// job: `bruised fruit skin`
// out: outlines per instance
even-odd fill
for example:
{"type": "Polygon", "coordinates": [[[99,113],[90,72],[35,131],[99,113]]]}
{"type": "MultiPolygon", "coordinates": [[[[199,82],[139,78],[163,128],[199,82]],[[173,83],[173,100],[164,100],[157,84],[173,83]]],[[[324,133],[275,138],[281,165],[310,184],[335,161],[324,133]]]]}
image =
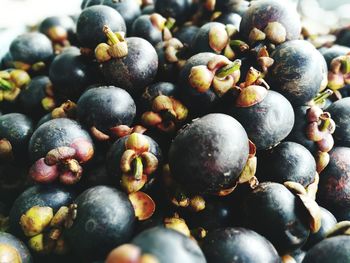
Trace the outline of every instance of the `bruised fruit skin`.
{"type": "Polygon", "coordinates": [[[240,123],[230,116],[223,114],[210,114],[194,121],[189,125],[180,130],[171,145],[169,153],[169,160],[170,168],[175,180],[190,192],[211,193],[215,193],[230,188],[234,186],[248,159],[249,147],[248,138],[244,129],[240,123]]]}
{"type": "Polygon", "coordinates": [[[267,238],[276,248],[280,254],[290,252],[302,246],[306,240],[310,232],[306,222],[305,221],[302,205],[292,193],[283,185],[276,183],[266,182],[259,185],[248,195],[244,203],[244,218],[246,223],[249,228],[257,232],[267,238]]]}
{"type": "Polygon", "coordinates": [[[19,236],[23,236],[23,232],[19,223],[21,216],[27,212],[31,208],[35,206],[47,207],[51,207],[55,213],[63,206],[67,206],[73,202],[75,195],[73,191],[61,186],[55,185],[48,186],[46,185],[36,185],[29,188],[22,193],[15,201],[12,207],[9,215],[10,225],[10,231],[15,234],[19,236]]]}
{"type": "Polygon", "coordinates": [[[322,241],[308,251],[302,263],[327,263],[331,262],[338,263],[344,263],[350,261],[350,253],[349,249],[350,243],[350,236],[341,235],[339,236],[328,238],[322,241]]]}
{"type": "Polygon", "coordinates": [[[265,98],[260,102],[252,106],[246,107],[241,107],[235,106],[228,110],[229,114],[238,120],[243,126],[247,132],[248,136],[256,146],[258,150],[265,150],[274,146],[288,136],[292,129],[294,124],[294,112],[292,106],[286,98],[277,92],[269,90],[265,98]]]}
{"type": "Polygon", "coordinates": [[[335,147],[330,153],[330,161],[328,165],[325,169],[320,175],[320,179],[319,188],[317,196],[319,204],[323,206],[327,209],[334,214],[334,215],[339,221],[344,220],[350,220],[350,212],[349,214],[350,205],[350,148],[344,147],[335,147]]]}
{"type": "Polygon", "coordinates": [[[298,39],[301,32],[301,27],[300,18],[294,7],[288,5],[274,0],[264,0],[262,1],[253,2],[243,16],[240,25],[240,33],[252,42],[256,42],[256,39],[250,37],[252,30],[255,28],[265,33],[266,40],[275,44],[279,44],[286,41],[298,39]],[[277,23],[279,24],[272,24],[277,23]]]}
{"type": "Polygon", "coordinates": [[[0,116],[0,161],[11,160],[15,160],[19,162],[25,162],[28,158],[27,154],[29,141],[34,129],[34,125],[31,119],[24,114],[16,113],[11,113],[0,116]]]}
{"type": "Polygon", "coordinates": [[[157,73],[158,65],[158,57],[155,49],[149,42],[141,38],[135,37],[131,37],[125,39],[127,46],[127,55],[120,58],[115,58],[113,57],[109,60],[100,64],[101,71],[106,81],[110,84],[123,88],[133,95],[138,94],[143,91],[143,89],[153,81],[157,73]]]}
{"type": "Polygon", "coordinates": [[[48,63],[51,58],[52,58],[53,54],[53,50],[51,42],[44,34],[36,32],[32,32],[30,33],[26,33],[19,36],[13,40],[10,46],[10,53],[12,58],[14,62],[19,62],[22,64],[26,64],[31,66],[39,62],[48,63]]]}
{"type": "Polygon", "coordinates": [[[33,261],[32,257],[28,249],[23,242],[18,239],[14,236],[8,233],[4,232],[0,232],[0,262],[8,263],[32,263],[33,261]]]}
{"type": "Polygon", "coordinates": [[[314,182],[315,178],[316,170],[316,163],[314,158],[310,152],[303,146],[297,143],[291,142],[283,142],[278,145],[272,149],[262,154],[261,159],[259,157],[259,163],[260,167],[258,166],[259,171],[266,180],[269,181],[277,182],[282,184],[287,181],[291,181],[299,183],[305,187],[314,182]]]}
{"type": "Polygon", "coordinates": [[[315,246],[318,243],[325,239],[328,231],[332,230],[335,225],[336,225],[337,221],[333,214],[331,213],[326,209],[321,207],[321,214],[322,218],[321,219],[322,221],[320,230],[316,233],[311,233],[307,241],[303,247],[304,250],[308,250],[315,246]]]}
{"type": "Polygon", "coordinates": [[[301,40],[292,40],[294,41],[289,41],[277,47],[275,51],[271,55],[274,61],[274,62],[269,71],[268,77],[270,82],[271,88],[279,92],[287,98],[294,105],[298,106],[303,105],[315,97],[317,93],[325,88],[327,84],[327,66],[325,60],[318,50],[315,49],[314,46],[307,41],[301,40]]]}
{"type": "Polygon", "coordinates": [[[131,126],[136,114],[136,106],[134,101],[130,95],[125,90],[112,86],[101,86],[87,90],[79,99],[77,103],[77,115],[80,122],[90,130],[94,127],[107,135],[111,135],[113,134],[111,129],[120,125],[124,125],[131,126]]]}
{"type": "Polygon", "coordinates": [[[333,136],[335,140],[336,145],[350,147],[350,122],[348,121],[348,117],[350,114],[350,98],[345,98],[331,104],[327,109],[327,110],[331,115],[336,124],[336,128],[333,136]]]}
{"type": "Polygon", "coordinates": [[[206,260],[202,252],[197,243],[184,235],[174,230],[161,227],[155,227],[144,231],[137,235],[131,242],[133,244],[140,248],[143,254],[150,254],[156,258],[158,263],[173,263],[177,262],[190,263],[205,263],[206,260]]]}
{"type": "Polygon", "coordinates": [[[97,258],[104,255],[115,247],[128,241],[133,233],[135,218],[134,210],[126,194],[113,188],[105,186],[97,186],[87,190],[80,194],[74,203],[78,206],[76,212],[77,216],[73,222],[73,225],[65,231],[65,236],[68,243],[76,254],[82,259],[88,259],[97,258]]]}
{"type": "Polygon", "coordinates": [[[104,25],[109,25],[113,32],[121,31],[126,33],[126,27],[125,22],[119,12],[112,8],[108,6],[102,5],[98,5],[86,8],[85,8],[80,15],[77,22],[77,37],[79,41],[82,46],[88,48],[93,49],[100,43],[106,41],[106,37],[102,30],[104,25]]]}
{"type": "Polygon", "coordinates": [[[202,249],[206,257],[208,263],[223,262],[221,263],[242,262],[267,263],[280,263],[280,258],[276,250],[270,242],[266,238],[251,230],[243,228],[219,228],[209,233],[205,238],[202,245],[202,249]]]}

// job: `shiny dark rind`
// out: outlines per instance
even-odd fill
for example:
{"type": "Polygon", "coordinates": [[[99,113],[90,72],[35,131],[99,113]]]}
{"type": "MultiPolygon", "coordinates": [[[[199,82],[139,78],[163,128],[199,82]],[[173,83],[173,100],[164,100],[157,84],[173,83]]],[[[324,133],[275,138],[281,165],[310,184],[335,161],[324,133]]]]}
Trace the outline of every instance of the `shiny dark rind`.
{"type": "Polygon", "coordinates": [[[243,209],[244,217],[247,227],[257,232],[267,238],[275,247],[280,254],[284,254],[292,251],[302,246],[310,233],[304,210],[303,209],[302,204],[286,187],[281,184],[269,182],[265,182],[260,184],[249,194],[244,202],[244,207],[243,209]]]}
{"type": "Polygon", "coordinates": [[[156,257],[159,263],[206,263],[206,260],[200,248],[197,243],[184,235],[176,231],[162,227],[155,227],[144,231],[137,235],[131,242],[133,244],[141,248],[142,252],[145,253],[150,254],[156,257]]]}
{"type": "Polygon", "coordinates": [[[169,161],[171,172],[175,180],[189,191],[197,193],[214,193],[233,187],[248,159],[249,146],[247,134],[241,124],[233,118],[224,114],[210,114],[195,120],[181,130],[172,142],[169,153],[169,161]]]}
{"type": "Polygon", "coordinates": [[[252,2],[250,6],[246,11],[242,17],[242,20],[240,24],[240,29],[241,35],[247,39],[251,30],[255,27],[263,31],[269,22],[279,22],[285,27],[286,31],[286,40],[293,40],[298,39],[301,33],[301,27],[300,18],[298,14],[295,9],[291,8],[285,2],[283,3],[279,1],[273,0],[263,0],[259,1],[252,2]]]}
{"type": "Polygon", "coordinates": [[[313,99],[324,85],[327,77],[327,65],[321,53],[310,43],[304,40],[292,40],[294,41],[289,41],[277,47],[271,56],[274,60],[274,63],[269,70],[268,78],[271,88],[279,92],[283,95],[295,106],[305,105],[305,103],[313,99]]]}
{"type": "Polygon", "coordinates": [[[136,106],[134,101],[130,95],[125,90],[112,86],[101,86],[87,90],[79,99],[77,103],[77,114],[79,122],[89,128],[94,126],[99,130],[107,134],[110,134],[110,128],[120,125],[126,125],[130,126],[132,124],[136,114],[136,106]]]}
{"type": "Polygon", "coordinates": [[[303,247],[301,248],[306,251],[310,249],[318,243],[325,239],[328,231],[332,230],[335,225],[337,221],[333,214],[326,209],[320,206],[321,210],[321,227],[319,231],[315,233],[311,233],[307,241],[303,247]]]}
{"type": "Polygon", "coordinates": [[[77,22],[77,36],[78,40],[82,46],[93,49],[99,44],[108,41],[103,31],[103,26],[106,25],[110,27],[113,32],[126,32],[126,25],[124,20],[122,16],[116,10],[111,7],[103,5],[96,5],[84,9],[80,15],[77,22]]]}
{"type": "Polygon", "coordinates": [[[28,249],[24,243],[11,234],[4,232],[0,232],[0,244],[5,244],[11,246],[16,249],[19,254],[21,259],[21,263],[32,263],[33,261],[32,257],[28,249]]]}
{"type": "Polygon", "coordinates": [[[192,43],[195,37],[199,30],[199,27],[192,25],[184,25],[176,31],[174,33],[174,37],[180,40],[184,45],[191,46],[192,43]]]}
{"type": "Polygon", "coordinates": [[[327,238],[309,250],[304,259],[302,263],[343,263],[350,262],[350,249],[349,251],[350,243],[350,236],[337,236],[335,237],[327,238]]]}
{"type": "Polygon", "coordinates": [[[51,42],[44,34],[37,32],[32,32],[30,33],[25,33],[19,36],[13,40],[10,46],[10,54],[14,62],[15,61],[22,62],[30,65],[34,64],[38,62],[48,62],[52,58],[53,54],[53,50],[51,42]]]}
{"type": "Polygon", "coordinates": [[[346,220],[350,220],[350,148],[344,147],[335,147],[330,153],[330,161],[326,168],[321,172],[320,177],[319,188],[317,193],[317,197],[318,203],[327,209],[334,214],[338,221],[346,220]]]}
{"type": "Polygon", "coordinates": [[[106,81],[110,84],[123,88],[133,95],[141,93],[147,85],[151,84],[157,74],[158,64],[158,56],[153,46],[147,41],[141,38],[131,37],[126,39],[128,47],[128,54],[126,57],[119,59],[112,59],[100,65],[101,71],[106,81]]]}
{"type": "Polygon", "coordinates": [[[294,122],[294,112],[291,104],[286,98],[277,92],[269,90],[266,97],[261,102],[249,107],[233,107],[227,112],[232,116],[238,120],[243,126],[247,132],[248,136],[256,146],[258,150],[265,150],[274,146],[286,138],[293,128],[294,122]]]}
{"type": "Polygon", "coordinates": [[[163,0],[159,1],[156,1],[155,4],[154,8],[156,12],[167,18],[173,18],[179,23],[185,22],[189,17],[191,14],[191,9],[192,1],[190,0],[163,0]]]}
{"type": "Polygon", "coordinates": [[[163,36],[162,31],[158,29],[153,25],[149,15],[142,15],[137,18],[133,21],[131,35],[135,37],[139,37],[144,39],[148,41],[154,46],[156,45],[163,40],[163,36]]]}
{"type": "Polygon", "coordinates": [[[126,194],[114,188],[105,186],[98,186],[88,189],[78,196],[74,203],[77,204],[77,216],[74,221],[73,226],[65,231],[64,235],[69,245],[74,253],[79,256],[81,260],[86,259],[93,259],[105,257],[109,251],[121,244],[129,241],[133,232],[135,221],[135,216],[133,207],[126,194]]]}
{"type": "Polygon", "coordinates": [[[331,104],[326,110],[326,111],[330,113],[332,118],[336,124],[336,128],[333,137],[337,146],[343,146],[350,147],[350,122],[348,118],[349,118],[350,114],[350,98],[344,98],[342,99],[337,101],[331,104]]]}
{"type": "Polygon", "coordinates": [[[48,31],[53,27],[59,26],[67,30],[68,36],[74,34],[76,27],[74,20],[69,16],[52,16],[45,18],[40,24],[38,30],[42,33],[48,36],[49,32],[48,31]]]}
{"type": "Polygon", "coordinates": [[[31,137],[34,130],[34,124],[32,120],[27,116],[23,114],[17,113],[11,113],[0,116],[0,139],[7,139],[11,144],[14,156],[17,161],[22,162],[28,159],[28,155],[27,154],[29,141],[31,137]]]}
{"type": "Polygon", "coordinates": [[[267,181],[271,181],[283,184],[285,181],[291,181],[299,183],[305,187],[314,182],[316,171],[316,163],[312,154],[303,146],[297,143],[285,141],[279,144],[272,149],[258,156],[258,170],[262,177],[257,178],[263,178],[267,181]]]}
{"type": "Polygon", "coordinates": [[[61,146],[70,146],[76,140],[84,140],[88,142],[92,143],[92,140],[87,131],[84,130],[76,121],[64,118],[58,118],[46,122],[41,125],[33,134],[30,140],[29,145],[29,154],[30,158],[33,162],[43,157],[51,150],[61,146]]]}
{"type": "Polygon", "coordinates": [[[280,263],[281,260],[276,250],[270,242],[266,238],[251,230],[243,228],[220,228],[208,233],[203,242],[201,247],[206,257],[208,263],[214,263],[218,262],[223,263],[280,263]]]}
{"type": "Polygon", "coordinates": [[[25,190],[14,202],[9,214],[10,232],[18,236],[23,236],[23,233],[20,224],[19,224],[21,216],[34,206],[47,206],[52,208],[55,214],[61,206],[67,206],[71,204],[75,198],[75,194],[73,190],[62,186],[56,185],[35,185],[25,190]]]}
{"type": "Polygon", "coordinates": [[[229,24],[234,25],[238,30],[242,19],[242,16],[236,13],[232,12],[224,12],[218,17],[214,20],[214,22],[218,22],[226,25],[229,24]]]}

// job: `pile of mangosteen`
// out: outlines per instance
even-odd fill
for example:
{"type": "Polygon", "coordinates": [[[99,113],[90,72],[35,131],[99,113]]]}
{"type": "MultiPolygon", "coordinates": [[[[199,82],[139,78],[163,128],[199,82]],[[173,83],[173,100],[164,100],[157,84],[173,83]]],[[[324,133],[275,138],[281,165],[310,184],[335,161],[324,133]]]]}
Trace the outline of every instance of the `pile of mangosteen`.
{"type": "Polygon", "coordinates": [[[83,0],[81,6],[81,13],[73,16],[53,16],[45,18],[35,27],[16,37],[0,61],[0,263],[44,263],[48,262],[121,263],[350,263],[350,97],[350,26],[334,28],[326,34],[314,34],[288,0],[83,0]]]}

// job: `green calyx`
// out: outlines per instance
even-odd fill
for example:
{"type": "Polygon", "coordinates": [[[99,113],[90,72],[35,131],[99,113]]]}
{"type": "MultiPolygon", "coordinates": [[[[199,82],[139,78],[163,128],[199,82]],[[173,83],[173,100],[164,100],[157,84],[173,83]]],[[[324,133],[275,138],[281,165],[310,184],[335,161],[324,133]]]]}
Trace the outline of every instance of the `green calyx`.
{"type": "Polygon", "coordinates": [[[236,60],[230,64],[227,65],[221,68],[216,72],[215,76],[219,78],[223,78],[227,77],[227,76],[232,74],[238,70],[240,69],[241,65],[241,60],[237,60],[239,59],[236,60]]]}

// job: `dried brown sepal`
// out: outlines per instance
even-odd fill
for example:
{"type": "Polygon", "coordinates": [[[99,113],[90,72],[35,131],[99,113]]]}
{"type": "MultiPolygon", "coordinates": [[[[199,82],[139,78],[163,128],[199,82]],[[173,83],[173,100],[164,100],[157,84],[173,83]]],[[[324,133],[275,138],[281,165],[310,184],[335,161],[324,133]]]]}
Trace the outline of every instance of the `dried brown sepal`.
{"type": "Polygon", "coordinates": [[[66,220],[69,213],[69,208],[67,206],[63,206],[59,208],[59,209],[53,217],[50,223],[50,226],[53,227],[59,227],[63,226],[66,220]]]}
{"type": "Polygon", "coordinates": [[[69,206],[68,214],[64,223],[64,227],[67,229],[71,228],[74,223],[75,218],[76,220],[77,214],[77,208],[78,208],[77,204],[74,203],[70,205],[69,206]]]}
{"type": "Polygon", "coordinates": [[[148,179],[147,175],[143,174],[141,178],[142,179],[137,179],[133,176],[131,176],[127,174],[123,174],[121,178],[120,183],[121,187],[128,193],[131,193],[136,192],[142,189],[142,188],[146,183],[148,179]]]}
{"type": "Polygon", "coordinates": [[[318,151],[316,157],[316,170],[319,174],[320,173],[325,169],[328,164],[330,160],[330,158],[329,153],[325,152],[318,151]]]}
{"type": "Polygon", "coordinates": [[[305,208],[307,212],[309,217],[310,230],[313,234],[314,233],[318,232],[321,227],[321,210],[316,201],[311,198],[310,196],[303,194],[297,194],[297,195],[301,201],[305,208]]]}
{"type": "Polygon", "coordinates": [[[20,221],[19,223],[25,236],[30,237],[36,236],[37,235],[43,232],[46,227],[49,226],[50,222],[53,217],[53,208],[49,207],[34,206],[28,210],[21,216],[20,221]]]}
{"type": "Polygon", "coordinates": [[[250,86],[243,88],[240,93],[235,103],[237,107],[250,107],[263,101],[266,96],[267,96],[268,90],[265,88],[261,86],[255,85],[250,85],[250,86]]]}
{"type": "Polygon", "coordinates": [[[135,213],[135,217],[140,221],[146,220],[152,216],[154,214],[156,207],[155,203],[151,197],[145,193],[139,191],[129,194],[129,199],[131,202],[134,208],[135,213]]]}
{"type": "Polygon", "coordinates": [[[165,218],[163,222],[165,227],[179,232],[186,236],[190,237],[191,234],[189,229],[184,219],[179,217],[179,215],[177,214],[173,215],[175,216],[169,218],[165,218]]]}
{"type": "Polygon", "coordinates": [[[148,140],[144,135],[137,133],[132,133],[128,138],[125,143],[126,149],[131,149],[135,151],[135,152],[139,154],[144,152],[149,151],[150,145],[149,141],[148,140]]]}
{"type": "Polygon", "coordinates": [[[265,27],[264,32],[266,34],[266,38],[275,44],[280,44],[286,41],[287,33],[285,28],[281,23],[277,22],[269,22],[267,26],[265,27]]]}
{"type": "Polygon", "coordinates": [[[283,255],[281,259],[282,261],[282,263],[297,263],[295,259],[290,255],[283,255]]]}
{"type": "Polygon", "coordinates": [[[131,244],[124,244],[114,249],[109,253],[105,262],[106,263],[139,263],[139,259],[141,255],[141,249],[135,245],[131,244]]]}
{"type": "Polygon", "coordinates": [[[85,163],[91,159],[93,157],[94,153],[94,148],[93,144],[89,141],[85,139],[77,139],[73,141],[73,143],[69,146],[74,149],[75,149],[76,153],[74,157],[79,163],[85,163]]]}
{"type": "Polygon", "coordinates": [[[240,175],[238,181],[239,184],[250,182],[252,178],[254,178],[256,172],[257,164],[257,158],[255,157],[250,157],[252,158],[248,158],[247,162],[240,175]]]}
{"type": "Polygon", "coordinates": [[[81,178],[83,170],[78,161],[74,159],[70,159],[65,161],[64,160],[63,167],[64,165],[64,170],[60,173],[59,178],[60,182],[67,185],[72,185],[77,183],[81,178]]]}
{"type": "Polygon", "coordinates": [[[58,178],[59,174],[59,169],[57,165],[47,165],[44,158],[41,158],[32,165],[29,171],[29,175],[35,182],[42,183],[50,183],[54,181],[58,178]]]}
{"type": "Polygon", "coordinates": [[[103,26],[103,31],[106,36],[108,40],[108,43],[110,47],[107,51],[111,57],[116,58],[122,58],[128,55],[128,47],[127,42],[125,38],[125,33],[123,32],[112,32],[112,30],[106,25],[103,26]]]}
{"type": "Polygon", "coordinates": [[[144,165],[144,170],[143,170],[145,174],[151,174],[155,172],[157,170],[158,166],[158,161],[157,157],[153,154],[149,152],[143,152],[141,155],[142,161],[144,165]]]}
{"type": "Polygon", "coordinates": [[[326,237],[328,238],[340,235],[350,235],[350,221],[342,221],[340,222],[339,222],[330,230],[326,233],[326,237]]]}
{"type": "Polygon", "coordinates": [[[215,195],[220,196],[227,196],[233,192],[236,188],[238,185],[238,183],[236,183],[233,187],[221,190],[219,192],[215,193],[215,195]]]}
{"type": "Polygon", "coordinates": [[[319,175],[317,171],[315,174],[315,176],[314,181],[306,187],[307,194],[314,200],[316,200],[316,196],[318,189],[319,179],[319,175]]]}
{"type": "Polygon", "coordinates": [[[214,76],[213,72],[208,69],[207,66],[203,65],[198,65],[200,66],[196,66],[192,67],[189,77],[189,81],[190,85],[198,91],[198,92],[203,93],[210,89],[214,76]]]}
{"type": "Polygon", "coordinates": [[[302,185],[299,183],[292,181],[287,181],[283,183],[286,188],[287,186],[288,190],[289,190],[295,194],[299,194],[306,195],[308,194],[306,190],[303,185],[302,185]]]}
{"type": "Polygon", "coordinates": [[[98,62],[102,63],[110,60],[112,57],[109,53],[109,49],[111,48],[108,44],[104,43],[100,43],[95,49],[95,56],[98,62]]]}
{"type": "Polygon", "coordinates": [[[262,41],[266,38],[266,34],[262,31],[255,27],[250,31],[249,36],[249,38],[248,36],[250,42],[253,43],[257,42],[258,41],[262,41]]]}
{"type": "Polygon", "coordinates": [[[62,146],[49,151],[45,157],[45,163],[50,166],[58,163],[65,160],[74,158],[75,154],[76,156],[76,151],[74,148],[65,146],[62,146]]]}
{"type": "Polygon", "coordinates": [[[196,195],[189,199],[190,203],[189,202],[189,207],[192,211],[197,212],[204,210],[206,205],[205,199],[202,196],[196,195]]]}
{"type": "Polygon", "coordinates": [[[0,160],[5,160],[10,161],[14,159],[12,146],[10,141],[5,138],[0,140],[0,160]]]}
{"type": "Polygon", "coordinates": [[[98,140],[99,141],[106,141],[110,139],[110,136],[104,133],[98,129],[94,126],[90,128],[90,131],[94,138],[98,140]]]}
{"type": "Polygon", "coordinates": [[[68,37],[68,33],[66,29],[64,27],[60,26],[52,26],[47,32],[47,34],[52,41],[55,42],[64,42],[68,37]]]}
{"type": "Polygon", "coordinates": [[[62,104],[58,107],[53,110],[51,114],[52,118],[67,118],[74,119],[76,118],[77,106],[73,101],[68,100],[62,104]]]}
{"type": "Polygon", "coordinates": [[[229,37],[225,28],[226,27],[219,26],[213,25],[215,26],[212,26],[209,32],[209,45],[216,53],[220,54],[222,51],[227,45],[229,41],[229,37]]]}

